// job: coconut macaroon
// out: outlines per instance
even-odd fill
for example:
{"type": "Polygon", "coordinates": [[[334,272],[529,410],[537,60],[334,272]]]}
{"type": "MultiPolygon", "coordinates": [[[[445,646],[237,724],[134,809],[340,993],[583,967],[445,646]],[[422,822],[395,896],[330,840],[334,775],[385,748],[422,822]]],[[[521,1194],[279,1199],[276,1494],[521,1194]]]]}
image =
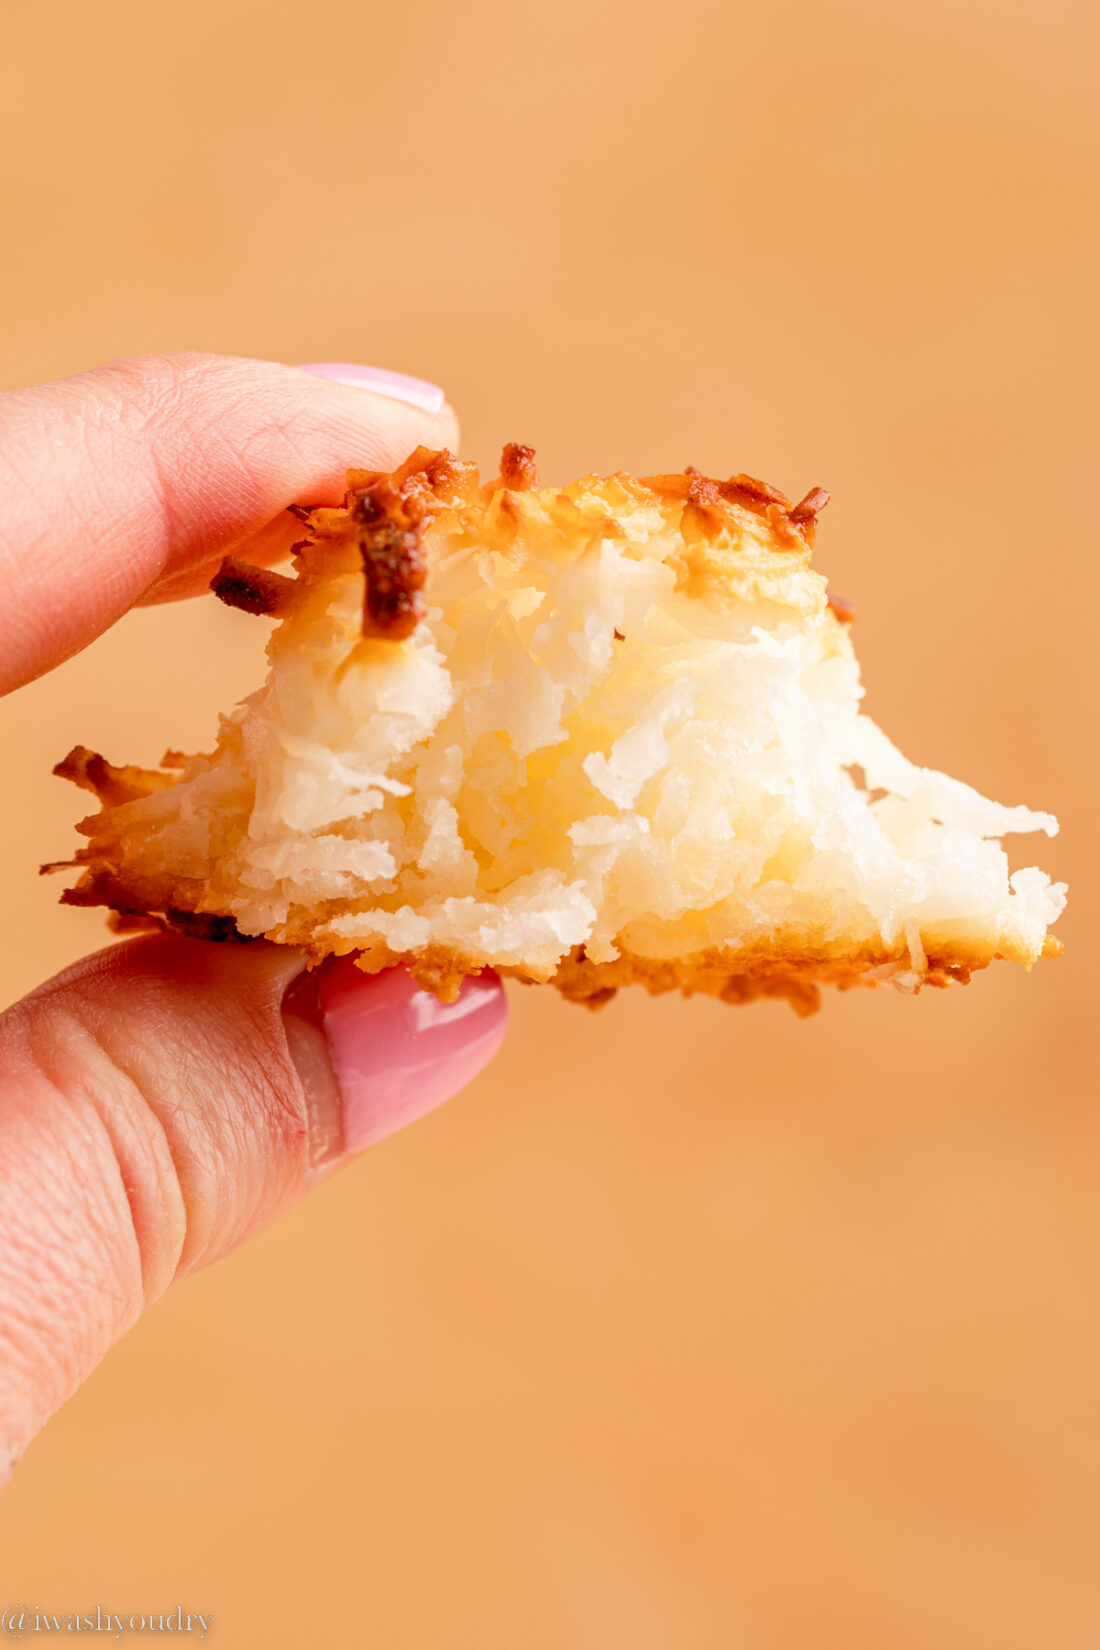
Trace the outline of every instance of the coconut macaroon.
{"type": "Polygon", "coordinates": [[[230,604],[275,618],[266,684],[224,718],[211,755],[166,755],[159,771],[115,767],[79,746],[56,770],[96,793],[102,809],[82,824],[81,879],[63,900],[113,908],[118,928],[155,922],[221,938],[261,937],[306,949],[313,960],[351,952],[368,973],[403,963],[424,987],[453,1000],[465,975],[489,967],[596,1006],[625,984],[712,994],[730,1002],[783,995],[802,1013],[816,1007],[819,982],[947,986],[1000,957],[1027,964],[1061,949],[1046,932],[1064,905],[1064,888],[1033,867],[1011,874],[1000,836],[1058,829],[1052,816],[988,801],[965,784],[908,762],[865,714],[847,610],[832,602],[810,559],[821,490],[796,505],[748,476],[587,477],[565,488],[539,488],[530,448],[506,447],[499,479],[482,488],[475,465],[422,449],[391,475],[351,471],[343,508],[294,508],[305,526],[291,577],[227,561],[212,588],[230,604]]]}

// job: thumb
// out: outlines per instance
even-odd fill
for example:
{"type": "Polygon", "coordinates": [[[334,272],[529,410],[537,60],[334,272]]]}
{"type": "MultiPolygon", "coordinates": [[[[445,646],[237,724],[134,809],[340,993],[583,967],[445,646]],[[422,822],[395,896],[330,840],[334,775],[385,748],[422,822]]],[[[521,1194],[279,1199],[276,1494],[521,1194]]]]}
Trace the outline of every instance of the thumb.
{"type": "Polygon", "coordinates": [[[457,1003],[444,1005],[418,989],[401,969],[369,978],[346,958],[305,975],[302,954],[261,943],[241,947],[156,934],[100,951],[40,988],[0,1017],[0,1480],[30,1438],[139,1316],[174,1280],[217,1259],[272,1219],[347,1157],[424,1114],[463,1087],[497,1051],[504,1033],[507,1009],[499,981],[489,973],[467,980],[457,1003]]]}
{"type": "Polygon", "coordinates": [[[300,523],[284,513],[291,503],[335,503],[343,496],[347,467],[389,470],[419,445],[455,447],[458,427],[440,389],[382,370],[316,363],[304,370],[269,362],[199,354],[120,360],[62,381],[0,394],[0,584],[0,693],[21,685],[86,645],[136,603],[199,592],[230,547],[253,561],[279,559],[300,534],[300,523]]]}

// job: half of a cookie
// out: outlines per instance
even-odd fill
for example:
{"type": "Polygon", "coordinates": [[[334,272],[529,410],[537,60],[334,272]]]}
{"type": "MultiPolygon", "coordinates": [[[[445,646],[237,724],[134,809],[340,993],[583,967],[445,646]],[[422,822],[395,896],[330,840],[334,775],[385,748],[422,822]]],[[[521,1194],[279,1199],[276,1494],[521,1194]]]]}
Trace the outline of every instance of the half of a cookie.
{"type": "Polygon", "coordinates": [[[1064,889],[1035,868],[1010,871],[1000,836],[1058,829],[1051,816],[987,801],[965,784],[908,762],[864,713],[848,619],[810,563],[820,489],[796,505],[749,477],[592,475],[564,488],[539,488],[530,448],[507,447],[499,479],[482,488],[475,465],[422,449],[391,475],[350,471],[344,507],[304,509],[293,578],[228,561],[212,586],[224,601],[274,619],[266,683],[223,719],[211,754],[166,757],[160,771],[114,767],[79,746],[56,770],[96,793],[102,808],[82,824],[81,879],[65,901],[113,908],[118,927],[152,920],[217,937],[263,937],[323,956],[351,952],[368,972],[403,963],[425,987],[452,999],[465,974],[490,967],[596,1005],[626,983],[712,994],[731,1002],[778,994],[808,1012],[822,983],[949,984],[1001,957],[1028,965],[1060,948],[1046,932],[1064,905],[1064,889]]]}

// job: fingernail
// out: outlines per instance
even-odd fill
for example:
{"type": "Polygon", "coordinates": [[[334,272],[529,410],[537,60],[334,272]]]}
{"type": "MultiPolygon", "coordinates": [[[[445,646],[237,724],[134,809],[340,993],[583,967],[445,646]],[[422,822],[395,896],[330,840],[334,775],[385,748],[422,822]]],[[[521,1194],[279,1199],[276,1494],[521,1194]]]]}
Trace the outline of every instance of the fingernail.
{"type": "Polygon", "coordinates": [[[445,392],[441,387],[411,376],[372,366],[347,363],[323,363],[300,364],[299,370],[381,395],[418,408],[432,415],[438,414],[445,404],[445,392]]]}
{"type": "Polygon", "coordinates": [[[490,971],[466,978],[456,1002],[447,1005],[419,988],[400,967],[371,977],[345,957],[297,980],[285,999],[283,1013],[291,1054],[302,1078],[310,1107],[311,1160],[316,1168],[365,1149],[428,1113],[464,1088],[499,1050],[507,1025],[507,1002],[498,977],[490,971]]]}

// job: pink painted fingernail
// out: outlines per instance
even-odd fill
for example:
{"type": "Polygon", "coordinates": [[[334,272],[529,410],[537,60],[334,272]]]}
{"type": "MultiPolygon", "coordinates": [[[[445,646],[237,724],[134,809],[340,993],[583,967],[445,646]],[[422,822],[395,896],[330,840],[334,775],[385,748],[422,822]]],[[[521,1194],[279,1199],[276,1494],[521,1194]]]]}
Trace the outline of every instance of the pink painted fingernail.
{"type": "Polygon", "coordinates": [[[499,978],[490,970],[466,978],[456,1002],[447,1005],[418,987],[402,968],[367,976],[349,957],[329,962],[313,974],[298,977],[282,1007],[289,1048],[302,1080],[310,1110],[311,1160],[317,1168],[368,1147],[425,1115],[464,1088],[498,1051],[507,1026],[507,1002],[499,978]]]}
{"type": "Polygon", "coordinates": [[[301,364],[299,370],[381,395],[418,408],[433,415],[440,412],[445,402],[445,392],[441,387],[411,376],[372,366],[338,362],[301,364]]]}

